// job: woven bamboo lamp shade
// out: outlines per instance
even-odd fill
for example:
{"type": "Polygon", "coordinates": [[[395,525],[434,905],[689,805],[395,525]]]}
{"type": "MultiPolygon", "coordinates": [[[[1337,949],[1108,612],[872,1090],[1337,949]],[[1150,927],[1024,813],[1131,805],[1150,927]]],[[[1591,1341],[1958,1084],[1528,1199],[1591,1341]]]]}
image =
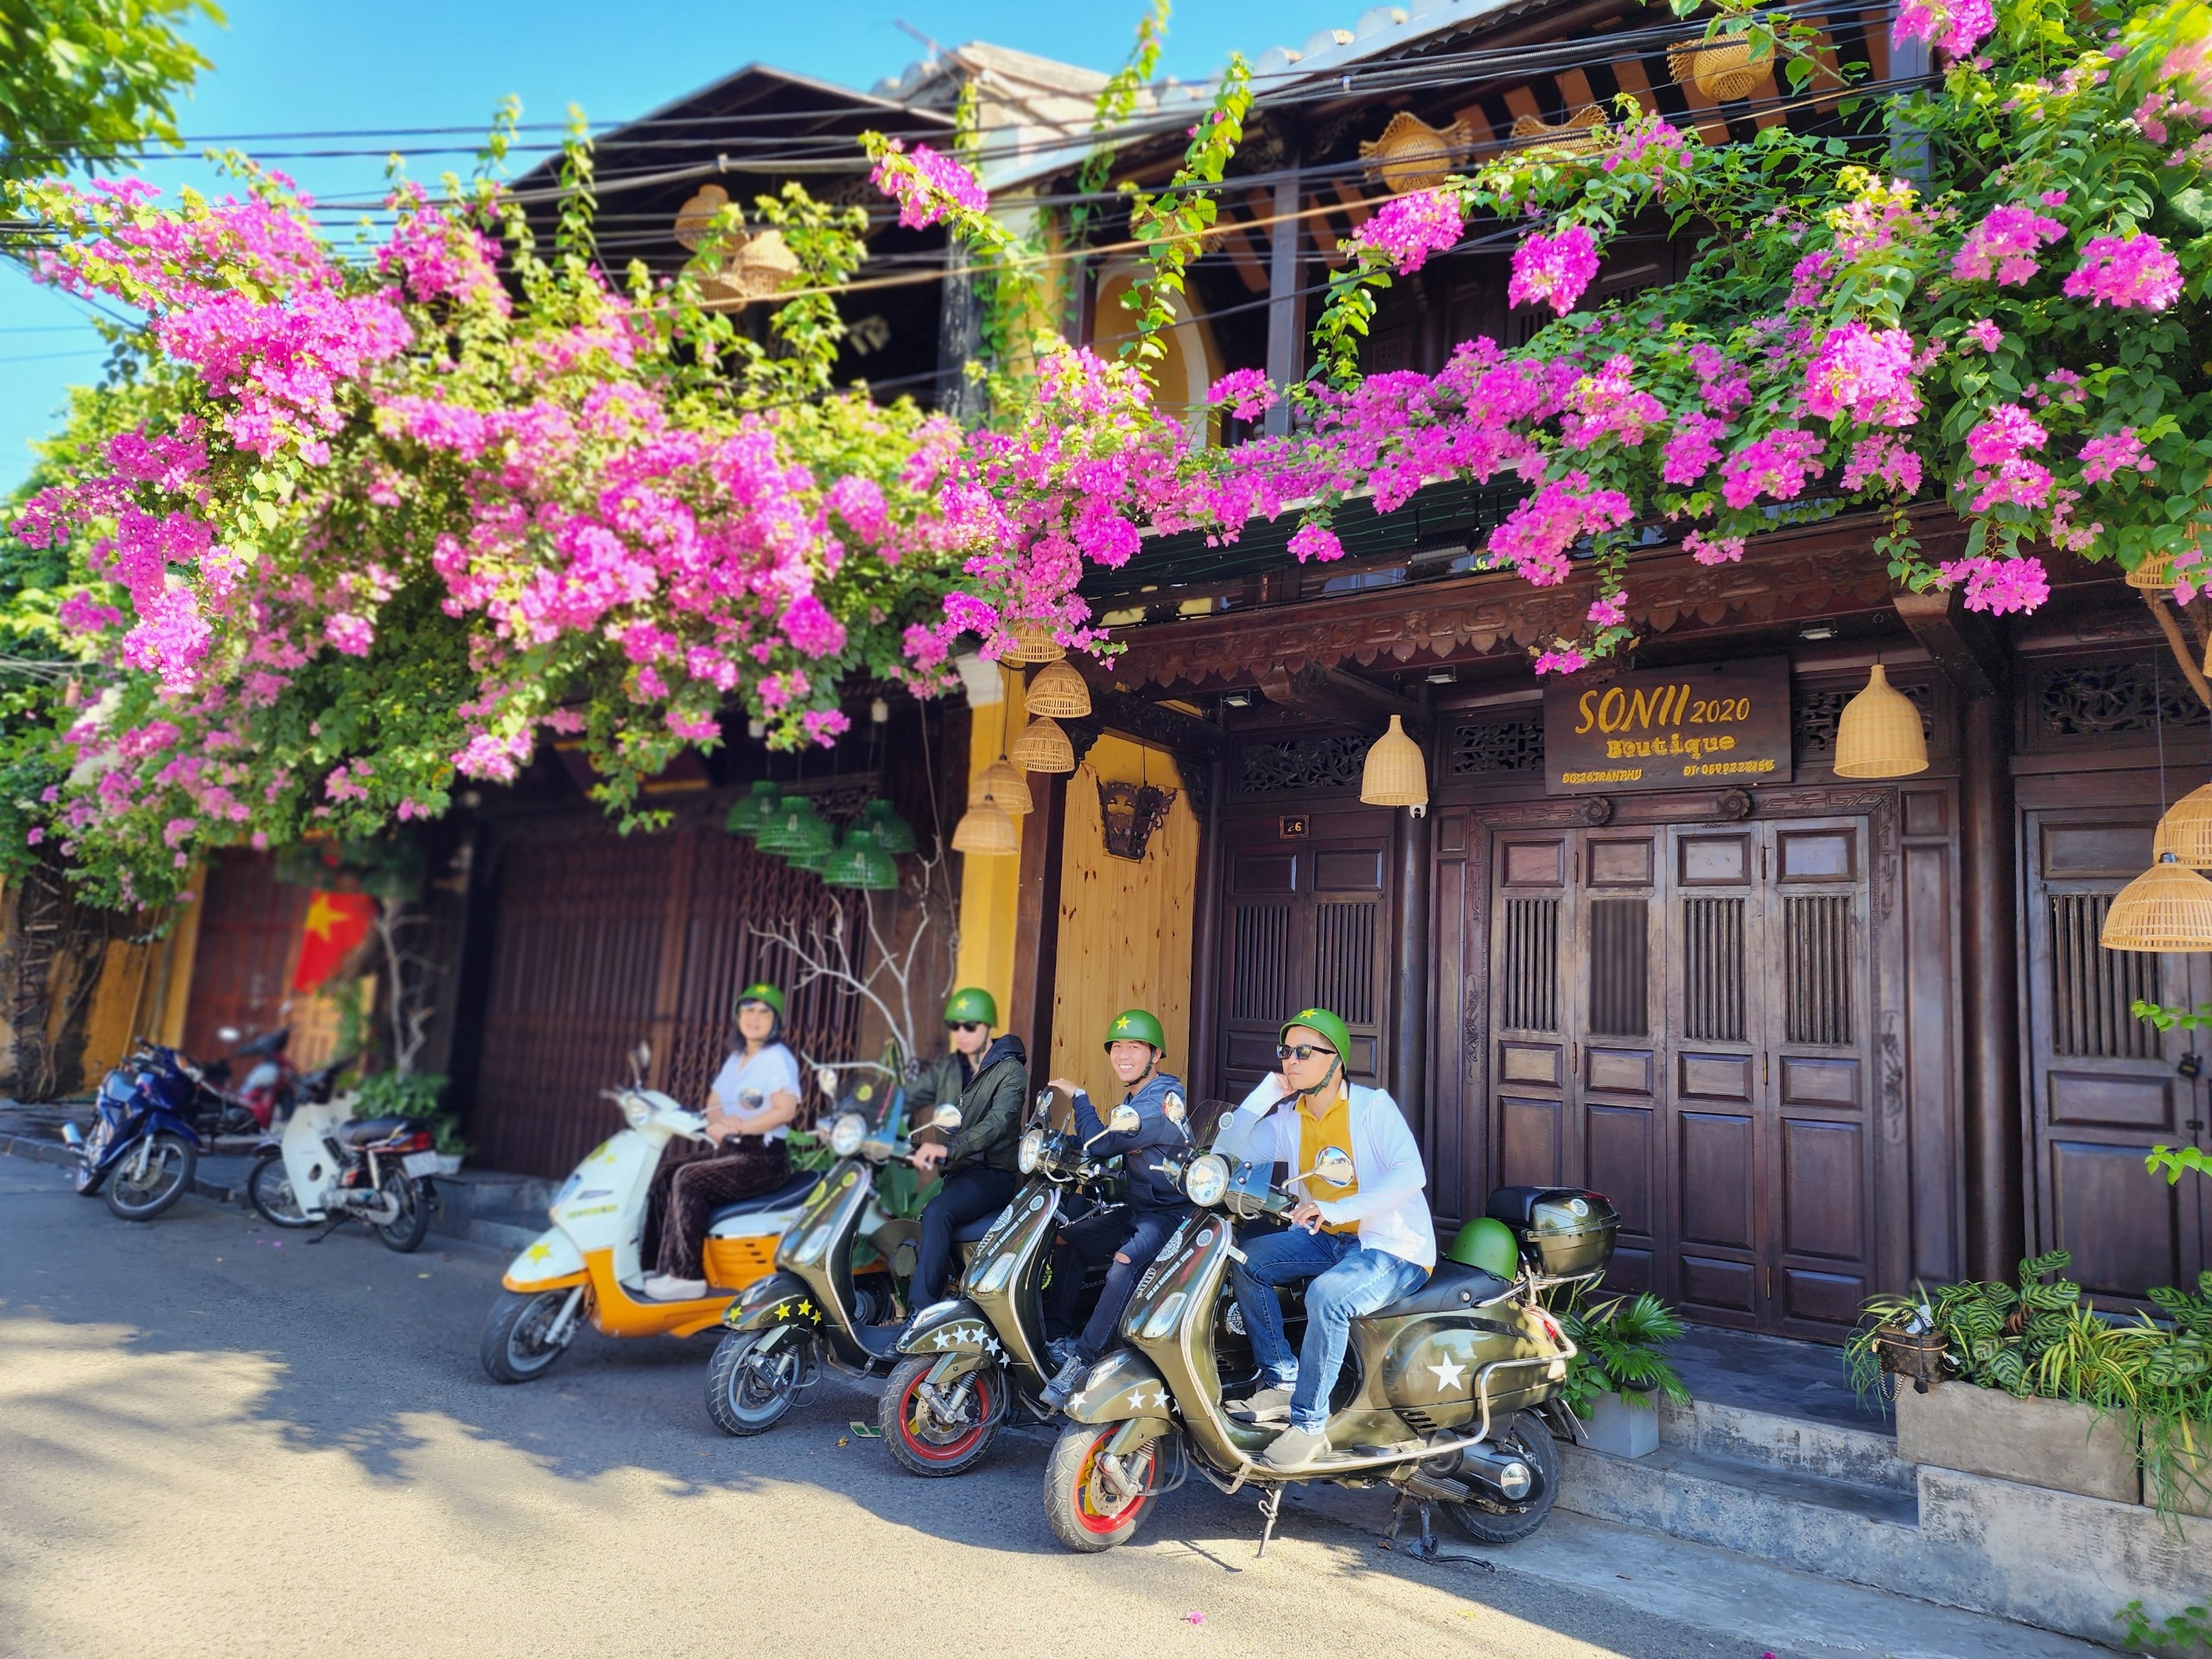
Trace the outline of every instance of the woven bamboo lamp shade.
{"type": "Polygon", "coordinates": [[[1872,667],[1868,683],[1842,710],[1837,728],[1834,769],[1839,777],[1879,779],[1905,777],[1926,771],[1929,763],[1918,709],[1910,699],[1888,683],[1884,666],[1878,663],[1872,667]]]}
{"type": "Polygon", "coordinates": [[[951,836],[952,849],[970,855],[1007,855],[1019,852],[1020,838],[1013,820],[988,796],[982,802],[964,813],[951,836]]]}
{"type": "Polygon", "coordinates": [[[2152,849],[2154,863],[2170,853],[2181,866],[2200,870],[2212,869],[2212,784],[2207,784],[2185,796],[2165,812],[2156,829],[2152,849]]]}
{"type": "Polygon", "coordinates": [[[2165,551],[2159,551],[2147,555],[2132,569],[2126,573],[2126,585],[2142,591],[2155,593],[2171,592],[2177,586],[2174,554],[2165,551]]]}
{"type": "Polygon", "coordinates": [[[1042,621],[1023,620],[1012,625],[1013,645],[1001,653],[1000,662],[1010,664],[1047,664],[1063,659],[1066,654],[1065,647],[1053,639],[1051,626],[1042,621]]]}
{"type": "Polygon", "coordinates": [[[1027,709],[1033,715],[1055,718],[1081,718],[1091,713],[1092,704],[1090,692],[1079,672],[1068,662],[1062,660],[1046,664],[1031,682],[1024,696],[1027,709]]]}
{"type": "Polygon", "coordinates": [[[1031,792],[1021,773],[1001,755],[971,780],[968,804],[972,809],[988,798],[995,800],[1003,812],[1016,816],[1027,814],[1034,808],[1031,792]]]}
{"type": "Polygon", "coordinates": [[[1027,772],[1073,772],[1076,762],[1071,742],[1054,719],[1042,716],[1031,721],[1009,750],[1008,758],[1014,765],[1027,772]]]}
{"type": "Polygon", "coordinates": [[[1400,716],[1392,715],[1388,730],[1370,749],[1364,760],[1360,798],[1364,804],[1385,806],[1426,807],[1429,800],[1426,761],[1420,747],[1403,731],[1400,716]]]}
{"type": "Polygon", "coordinates": [[[2114,896],[2101,931],[2100,944],[2106,949],[2143,951],[2194,951],[2212,950],[2212,881],[2180,864],[2170,852],[2114,896]]]}
{"type": "Polygon", "coordinates": [[[1669,69],[1678,84],[1694,87],[1719,103],[1745,98],[1756,85],[1764,65],[1751,62],[1750,41],[1743,35],[1722,35],[1712,40],[1679,42],[1667,50],[1669,69]]]}

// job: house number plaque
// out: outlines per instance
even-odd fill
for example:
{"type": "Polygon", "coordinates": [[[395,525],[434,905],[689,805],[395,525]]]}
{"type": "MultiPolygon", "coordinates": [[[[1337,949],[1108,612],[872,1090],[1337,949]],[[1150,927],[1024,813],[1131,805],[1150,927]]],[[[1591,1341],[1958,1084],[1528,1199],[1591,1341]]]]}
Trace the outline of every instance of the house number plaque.
{"type": "Polygon", "coordinates": [[[1626,673],[1597,684],[1575,679],[1548,685],[1544,697],[1547,789],[1548,794],[1611,793],[1637,791],[1738,786],[1791,779],[1789,661],[1777,658],[1674,671],[1626,673]]]}

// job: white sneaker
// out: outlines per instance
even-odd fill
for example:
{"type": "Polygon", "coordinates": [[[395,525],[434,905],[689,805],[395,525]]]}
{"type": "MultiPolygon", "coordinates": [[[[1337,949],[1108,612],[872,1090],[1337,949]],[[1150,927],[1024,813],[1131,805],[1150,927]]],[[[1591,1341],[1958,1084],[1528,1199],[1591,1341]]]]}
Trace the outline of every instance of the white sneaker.
{"type": "Polygon", "coordinates": [[[704,1281],[687,1280],[656,1273],[645,1276],[641,1285],[646,1295],[655,1300],[670,1301],[699,1300],[706,1296],[707,1286],[704,1281]]]}

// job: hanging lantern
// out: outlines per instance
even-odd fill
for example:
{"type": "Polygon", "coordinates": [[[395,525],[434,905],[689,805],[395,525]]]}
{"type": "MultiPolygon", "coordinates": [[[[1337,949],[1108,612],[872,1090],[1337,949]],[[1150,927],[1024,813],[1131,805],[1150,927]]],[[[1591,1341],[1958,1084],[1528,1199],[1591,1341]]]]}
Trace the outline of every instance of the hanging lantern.
{"type": "Polygon", "coordinates": [[[834,844],[834,830],[819,816],[810,797],[785,797],[774,815],[767,820],[755,842],[761,850],[779,854],[788,858],[829,850],[834,844]]]}
{"type": "Polygon", "coordinates": [[[879,798],[870,801],[863,810],[862,822],[868,823],[877,845],[886,853],[891,855],[912,854],[918,849],[918,841],[913,829],[898,813],[888,800],[879,798]]]}
{"type": "Polygon", "coordinates": [[[810,848],[789,855],[785,861],[791,868],[822,875],[836,855],[832,848],[810,848]]]}
{"type": "Polygon", "coordinates": [[[1910,698],[1887,683],[1885,667],[1878,663],[1872,666],[1867,685],[1844,707],[1838,723],[1833,768],[1838,777],[1875,779],[1899,778],[1923,772],[1929,766],[1926,742],[1918,709],[1910,698]]]}
{"type": "Polygon", "coordinates": [[[1000,662],[1011,665],[1046,664],[1060,660],[1065,657],[1065,648],[1054,639],[1051,624],[1041,620],[1026,620],[1012,624],[1013,645],[1000,653],[1000,662]]]}
{"type": "Polygon", "coordinates": [[[825,886],[864,890],[894,890],[899,884],[898,868],[890,854],[883,849],[865,818],[849,829],[837,851],[830,857],[821,871],[825,886]]]}
{"type": "Polygon", "coordinates": [[[2101,932],[2100,945],[2110,950],[2145,951],[2194,951],[2212,950],[2212,882],[2179,863],[2171,851],[2113,896],[2101,932]]]}
{"type": "Polygon", "coordinates": [[[1362,802],[1368,804],[1426,808],[1429,799],[1425,758],[1418,744],[1403,731],[1400,715],[1392,715],[1388,731],[1374,743],[1365,757],[1360,795],[1362,802]]]}
{"type": "Polygon", "coordinates": [[[1751,92],[1767,65],[1753,60],[1749,37],[1740,34],[1724,34],[1710,40],[1700,39],[1675,43],[1667,50],[1669,71],[1679,85],[1694,88],[1719,104],[1742,99],[1751,92]]]}
{"type": "Polygon", "coordinates": [[[2177,585],[2175,556],[2167,550],[2148,553],[2131,569],[2126,573],[2125,581],[2128,586],[2147,593],[2165,593],[2173,591],[2177,585]]]}
{"type": "Polygon", "coordinates": [[[752,785],[747,793],[734,804],[725,822],[725,829],[733,835],[749,837],[758,836],[768,817],[781,803],[779,788],[771,780],[759,779],[752,785]]]}
{"type": "Polygon", "coordinates": [[[1050,716],[1033,720],[1007,752],[1011,763],[1027,772],[1072,772],[1076,764],[1072,746],[1064,730],[1050,716]]]}
{"type": "Polygon", "coordinates": [[[1033,810],[1033,801],[1023,775],[1002,754],[971,780],[968,804],[970,808],[980,804],[986,798],[994,798],[1001,810],[1013,816],[1025,815],[1033,810]]]}
{"type": "Polygon", "coordinates": [[[2181,866],[2196,869],[2212,869],[2212,784],[2206,784],[2183,797],[2163,815],[2155,832],[2152,849],[2154,862],[2170,853],[2181,866]]]}
{"type": "Polygon", "coordinates": [[[1012,819],[988,796],[979,804],[968,810],[956,827],[950,840],[953,849],[972,855],[1006,855],[1019,852],[1020,838],[1012,819]]]}
{"type": "Polygon", "coordinates": [[[1027,709],[1034,715],[1056,718],[1081,718],[1091,713],[1092,703],[1090,690],[1077,669],[1063,659],[1046,664],[1029,684],[1025,699],[1027,709]]]}

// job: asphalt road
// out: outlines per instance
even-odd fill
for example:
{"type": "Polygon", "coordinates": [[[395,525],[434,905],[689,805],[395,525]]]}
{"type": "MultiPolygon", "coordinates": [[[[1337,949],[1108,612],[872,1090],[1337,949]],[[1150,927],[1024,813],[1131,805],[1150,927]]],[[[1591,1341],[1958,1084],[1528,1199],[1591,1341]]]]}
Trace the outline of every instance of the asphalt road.
{"type": "Polygon", "coordinates": [[[1252,1502],[1190,1488],[1165,1498],[1131,1544],[1102,1557],[1065,1554],[1046,1529],[1038,1491],[1048,1443],[1041,1433],[1007,1434],[983,1469],[956,1481],[916,1479],[849,1424],[874,1418],[874,1395],[829,1377],[766,1437],[740,1443],[711,1426],[701,1396],[710,1340],[613,1343],[590,1334],[543,1380],[505,1389],[482,1376],[475,1349],[500,1264],[474,1249],[394,1255],[358,1230],[310,1246],[230,1209],[189,1198],[153,1224],[127,1225],[72,1193],[61,1169],[0,1157],[0,1653],[7,1656],[267,1655],[900,1655],[1312,1654],[1758,1658],[1776,1643],[1677,1620],[1517,1569],[1547,1535],[1496,1554],[1503,1570],[1408,1562],[1376,1547],[1387,1508],[1363,1494],[1326,1513],[1291,1504],[1264,1560],[1252,1502]]]}

